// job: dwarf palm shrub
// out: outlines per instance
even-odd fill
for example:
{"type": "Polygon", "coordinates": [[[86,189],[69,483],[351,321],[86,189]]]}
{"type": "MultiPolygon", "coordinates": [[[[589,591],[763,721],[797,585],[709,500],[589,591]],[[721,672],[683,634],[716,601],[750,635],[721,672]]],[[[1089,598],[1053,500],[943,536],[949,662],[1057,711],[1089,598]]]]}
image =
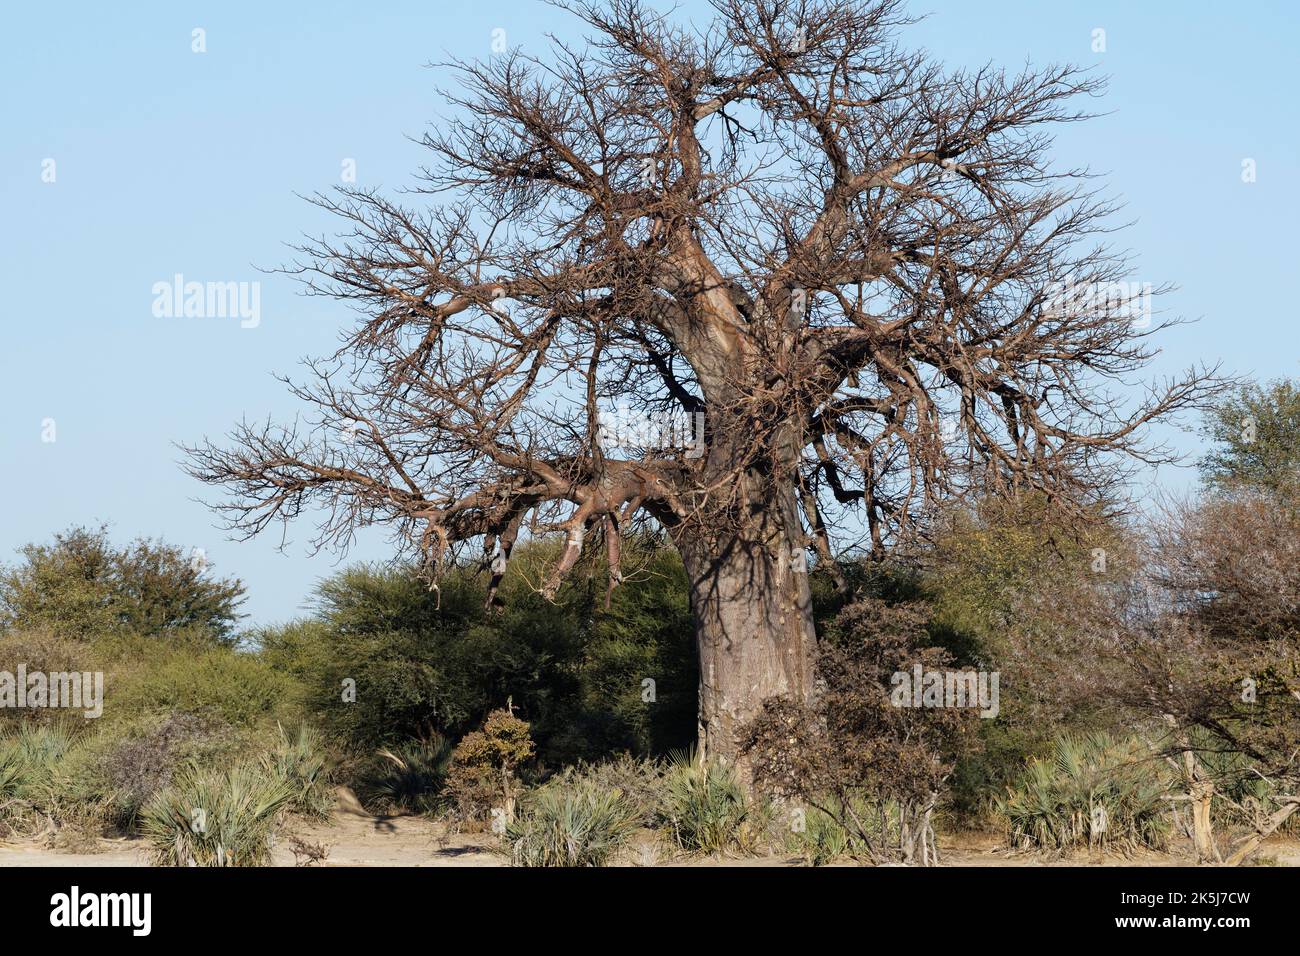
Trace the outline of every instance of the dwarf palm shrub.
{"type": "Polygon", "coordinates": [[[640,815],[636,807],[621,791],[604,787],[589,779],[557,780],[524,797],[522,812],[507,823],[505,835],[513,865],[532,867],[573,867],[605,865],[626,843],[638,827],[640,815]]]}
{"type": "Polygon", "coordinates": [[[1058,737],[1052,757],[1030,760],[1021,778],[997,807],[1007,821],[1012,845],[1022,849],[1064,850],[1081,846],[1118,849],[1126,854],[1140,847],[1163,849],[1171,827],[1166,796],[1170,785],[1162,763],[1138,737],[1118,740],[1103,732],[1084,736],[1058,737]]]}
{"type": "Polygon", "coordinates": [[[676,754],[663,782],[663,794],[659,812],[659,820],[670,829],[678,846],[690,852],[717,853],[732,848],[751,853],[756,847],[762,827],[759,815],[731,769],[718,763],[700,762],[690,754],[676,754]]]}
{"type": "Polygon", "coordinates": [[[574,767],[565,768],[558,778],[570,782],[588,782],[597,787],[619,791],[625,800],[636,812],[639,825],[650,828],[655,825],[663,795],[663,781],[668,768],[662,760],[654,758],[637,758],[625,752],[612,759],[593,763],[581,763],[574,767]]]}
{"type": "Polygon", "coordinates": [[[787,849],[803,855],[812,866],[822,866],[850,852],[852,841],[849,831],[831,814],[815,809],[803,811],[801,818],[802,828],[791,828],[785,841],[787,849]]]}
{"type": "Polygon", "coordinates": [[[0,799],[5,800],[13,799],[23,786],[25,766],[23,761],[15,748],[4,748],[0,753],[0,799]]]}
{"type": "Polygon", "coordinates": [[[26,767],[30,778],[47,778],[52,775],[56,766],[73,746],[72,736],[65,730],[56,726],[27,725],[5,740],[6,749],[11,750],[26,767]]]}
{"type": "Polygon", "coordinates": [[[323,739],[319,733],[305,724],[300,726],[296,735],[289,735],[282,726],[277,726],[279,738],[276,748],[267,756],[266,763],[273,776],[285,783],[292,793],[290,809],[303,815],[325,818],[333,808],[334,802],[330,778],[330,769],[323,739]]]}
{"type": "Polygon", "coordinates": [[[295,797],[291,786],[258,763],[242,762],[224,769],[204,769],[191,765],[176,774],[171,785],[151,799],[141,814],[141,831],[151,845],[155,861],[160,865],[225,866],[258,866],[268,862],[272,837],[277,819],[295,797]]]}
{"type": "Polygon", "coordinates": [[[424,739],[409,741],[392,748],[381,748],[377,753],[380,763],[363,781],[362,792],[366,799],[391,812],[429,813],[436,808],[448,774],[452,751],[451,743],[441,736],[436,734],[424,739]]]}
{"type": "Polygon", "coordinates": [[[26,832],[57,815],[55,805],[59,803],[57,777],[62,763],[74,745],[73,737],[59,726],[29,724],[0,739],[0,832],[26,832]]]}
{"type": "Polygon", "coordinates": [[[858,793],[844,800],[831,796],[822,796],[816,805],[791,807],[784,816],[778,815],[778,821],[786,826],[785,846],[787,850],[804,856],[812,866],[822,866],[841,857],[877,860],[876,848],[882,846],[897,846],[901,839],[902,809],[890,801],[872,801],[858,793]]]}

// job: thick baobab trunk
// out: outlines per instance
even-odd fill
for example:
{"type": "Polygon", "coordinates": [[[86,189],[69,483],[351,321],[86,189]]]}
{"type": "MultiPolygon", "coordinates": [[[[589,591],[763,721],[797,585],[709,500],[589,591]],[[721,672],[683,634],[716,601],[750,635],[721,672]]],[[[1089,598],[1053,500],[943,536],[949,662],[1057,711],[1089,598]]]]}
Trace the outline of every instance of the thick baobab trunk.
{"type": "Polygon", "coordinates": [[[690,583],[690,596],[699,653],[699,748],[701,757],[734,765],[748,783],[748,764],[737,752],[738,735],[744,726],[760,713],[764,701],[772,697],[785,697],[805,702],[812,698],[815,638],[807,571],[802,540],[788,533],[780,516],[792,512],[778,504],[755,517],[753,526],[722,534],[699,528],[682,528],[676,536],[690,583]]]}

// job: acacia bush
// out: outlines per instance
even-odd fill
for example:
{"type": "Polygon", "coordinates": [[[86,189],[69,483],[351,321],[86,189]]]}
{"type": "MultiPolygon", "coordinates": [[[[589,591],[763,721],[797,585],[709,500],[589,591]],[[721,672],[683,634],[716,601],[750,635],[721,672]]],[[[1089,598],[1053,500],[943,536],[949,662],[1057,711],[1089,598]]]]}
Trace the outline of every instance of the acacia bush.
{"type": "Polygon", "coordinates": [[[162,541],[139,539],[124,547],[114,547],[105,528],[75,527],[57,534],[49,544],[29,544],[20,550],[22,560],[14,566],[0,568],[0,630],[46,629],[64,638],[87,639],[118,631],[155,637],[187,635],[218,642],[231,642],[245,591],[240,581],[211,577],[206,561],[162,541]]]}
{"type": "Polygon", "coordinates": [[[698,670],[686,575],[677,552],[653,542],[624,542],[622,583],[608,595],[604,586],[605,572],[600,561],[593,564],[590,576],[572,582],[574,599],[580,602],[586,624],[576,670],[578,695],[574,706],[557,709],[566,717],[538,730],[539,748],[549,761],[564,763],[600,758],[624,752],[641,756],[662,756],[694,744],[696,734],[698,670]]]}
{"type": "Polygon", "coordinates": [[[1204,485],[1213,493],[1230,495],[1242,491],[1292,498],[1300,485],[1300,381],[1280,379],[1269,383],[1244,382],[1214,405],[1203,419],[1202,434],[1210,443],[1210,449],[1198,462],[1204,485]]]}
{"type": "Polygon", "coordinates": [[[488,577],[475,566],[451,569],[433,593],[409,567],[356,566],[324,582],[317,591],[313,618],[251,634],[263,660],[294,679],[297,710],[366,761],[378,749],[437,734],[456,740],[480,724],[507,697],[528,721],[540,755],[549,763],[563,765],[628,751],[640,755],[659,754],[691,742],[695,732],[696,670],[684,575],[677,555],[653,542],[629,542],[625,548],[625,581],[606,604],[595,558],[591,577],[575,577],[549,602],[532,588],[556,553],[554,542],[536,541],[519,545],[498,593],[501,606],[486,610],[488,577]],[[355,700],[343,700],[343,680],[355,681],[355,700]],[[654,680],[654,694],[645,693],[645,679],[654,680]]]}
{"type": "Polygon", "coordinates": [[[435,595],[407,568],[358,565],[321,582],[313,598],[314,617],[282,627],[256,631],[249,637],[259,648],[259,657],[279,672],[294,677],[296,704],[312,721],[362,755],[436,731],[456,737],[471,729],[491,709],[490,690],[495,674],[533,667],[545,675],[545,669],[524,650],[484,645],[479,627],[484,618],[483,593],[470,574],[451,574],[435,595]],[[343,694],[345,680],[356,688],[355,698],[343,694]]]}
{"type": "Polygon", "coordinates": [[[172,649],[151,655],[117,670],[109,719],[129,719],[140,715],[184,713],[213,717],[233,727],[259,730],[269,737],[278,719],[293,719],[291,680],[258,656],[224,647],[172,649]]]}
{"type": "MultiPolygon", "coordinates": [[[[84,642],[61,637],[46,628],[0,631],[0,670],[16,674],[20,664],[25,665],[28,672],[53,672],[94,671],[103,669],[102,656],[91,651],[84,642]]],[[[0,711],[0,729],[28,723],[67,723],[72,715],[68,711],[51,708],[30,708],[2,707],[0,711]]]]}
{"type": "Polygon", "coordinates": [[[980,721],[975,729],[979,744],[958,754],[944,811],[961,825],[996,825],[993,804],[1029,759],[1050,753],[1059,734],[1095,730],[1121,731],[1135,719],[1115,690],[1125,666],[1096,649],[1098,610],[1122,603],[1131,580],[1142,566],[1138,534],[1115,515],[1116,506],[1098,504],[1087,523],[1068,520],[1039,495],[1009,502],[986,499],[943,510],[929,546],[920,554],[920,596],[928,610],[930,639],[964,664],[1000,673],[1003,686],[1016,689],[1004,697],[997,719],[980,721]]]}

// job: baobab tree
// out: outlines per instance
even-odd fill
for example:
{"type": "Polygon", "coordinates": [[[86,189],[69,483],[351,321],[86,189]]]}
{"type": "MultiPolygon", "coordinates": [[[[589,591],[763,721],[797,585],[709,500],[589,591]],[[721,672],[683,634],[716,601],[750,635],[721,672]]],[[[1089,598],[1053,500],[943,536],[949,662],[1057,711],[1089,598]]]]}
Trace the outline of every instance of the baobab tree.
{"type": "Polygon", "coordinates": [[[1055,172],[1047,164],[1053,126],[1086,118],[1072,103],[1098,93],[1100,81],[1076,69],[950,71],[896,41],[908,19],[894,0],[715,0],[708,25],[686,25],[635,0],[561,2],[589,35],[580,47],[555,40],[545,58],[514,51],[445,66],[458,77],[448,116],[422,138],[432,158],[405,199],[354,188],[314,198],[343,221],[340,236],[306,242],[294,267],[309,291],[351,303],[361,316],[333,357],[308,362],[309,380],[289,387],[314,409],[308,426],[239,425],[227,443],[190,448],[192,473],[230,492],[221,505],[232,528],[250,535],[319,507],[318,546],[347,546],[359,526],[386,525],[434,583],[450,562],[481,558],[496,587],[520,534],[560,536],[564,546],[539,587],[550,595],[587,552],[606,556],[612,586],[621,579],[620,542],[651,525],[672,539],[688,574],[700,658],[700,744],[706,756],[734,759],[737,730],[772,696],[810,697],[815,643],[806,556],[825,563],[853,543],[879,556],[942,500],[973,494],[1034,492],[1081,514],[1124,476],[1124,462],[1163,460],[1166,451],[1142,437],[1144,424],[1201,400],[1213,386],[1203,369],[1132,395],[1127,379],[1153,356],[1129,295],[1093,294],[1123,281],[1129,265],[1103,243],[1115,210],[1080,169],[1055,172]],[[626,426],[626,416],[703,422],[694,440],[670,443],[626,426]]]}

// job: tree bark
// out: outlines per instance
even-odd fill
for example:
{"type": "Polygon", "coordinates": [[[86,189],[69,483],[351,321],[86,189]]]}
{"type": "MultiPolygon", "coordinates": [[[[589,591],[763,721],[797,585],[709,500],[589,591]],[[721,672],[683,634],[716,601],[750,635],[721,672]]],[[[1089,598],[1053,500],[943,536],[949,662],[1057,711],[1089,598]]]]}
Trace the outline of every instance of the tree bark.
{"type": "Polygon", "coordinates": [[[703,758],[733,765],[746,785],[750,783],[749,766],[737,750],[740,731],[759,714],[766,699],[779,696],[808,703],[813,693],[815,635],[804,545],[792,498],[750,510],[751,523],[721,535],[694,522],[679,529],[674,536],[687,572],[699,657],[699,754],[703,758]]]}
{"type": "MultiPolygon", "coordinates": [[[[1215,788],[1214,783],[1203,774],[1185,733],[1179,733],[1177,740],[1181,748],[1182,770],[1191,808],[1193,840],[1198,863],[1217,862],[1221,860],[1214,837],[1211,811],[1215,788]]],[[[1175,718],[1167,713],[1164,720],[1172,726],[1176,726],[1175,718]]]]}
{"type": "Polygon", "coordinates": [[[1194,785],[1191,791],[1193,826],[1193,839],[1198,862],[1215,862],[1220,858],[1214,838],[1211,812],[1214,789],[1212,784],[1202,781],[1194,785]]]}

